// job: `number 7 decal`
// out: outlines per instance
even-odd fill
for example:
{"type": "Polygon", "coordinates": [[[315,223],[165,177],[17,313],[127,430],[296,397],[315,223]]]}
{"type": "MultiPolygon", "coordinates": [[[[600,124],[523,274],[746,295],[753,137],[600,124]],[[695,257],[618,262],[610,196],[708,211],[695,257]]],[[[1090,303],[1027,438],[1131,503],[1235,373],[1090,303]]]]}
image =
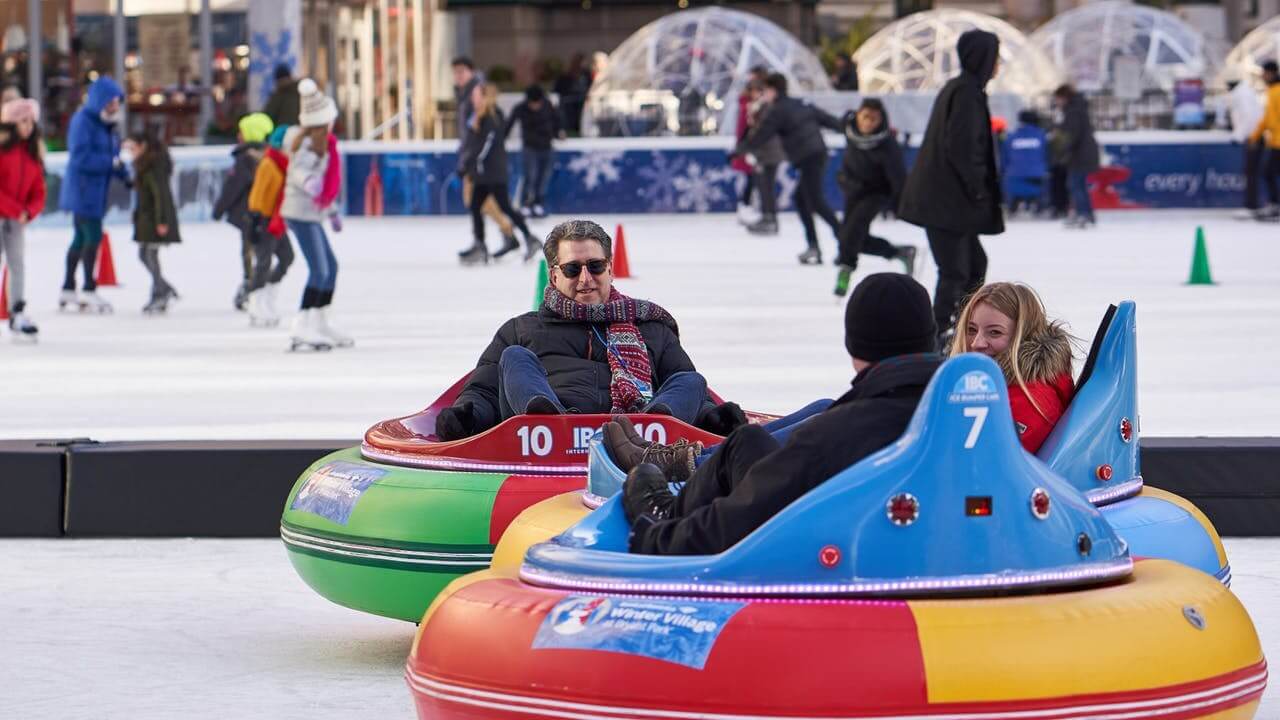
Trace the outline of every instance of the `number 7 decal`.
{"type": "Polygon", "coordinates": [[[970,449],[974,448],[979,437],[990,409],[986,406],[968,406],[963,409],[963,415],[974,420],[964,444],[964,449],[970,449]]]}

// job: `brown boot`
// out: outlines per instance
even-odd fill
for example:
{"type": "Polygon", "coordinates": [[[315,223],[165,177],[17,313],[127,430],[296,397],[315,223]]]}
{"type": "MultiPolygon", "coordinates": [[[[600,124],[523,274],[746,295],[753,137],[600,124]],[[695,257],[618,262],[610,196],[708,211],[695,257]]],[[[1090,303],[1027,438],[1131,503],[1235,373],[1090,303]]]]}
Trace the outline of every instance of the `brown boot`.
{"type": "MultiPolygon", "coordinates": [[[[628,435],[622,423],[615,422],[606,423],[603,429],[605,446],[612,458],[621,470],[628,472],[641,463],[650,463],[656,465],[666,476],[675,481],[686,481],[692,474],[695,467],[695,458],[704,450],[701,442],[689,443],[683,439],[671,445],[650,444],[646,447],[638,447],[628,435]]],[[[634,434],[634,426],[631,430],[634,434]]]]}
{"type": "Polygon", "coordinates": [[[613,422],[620,426],[629,441],[634,445],[640,448],[646,448],[652,445],[652,441],[645,440],[636,429],[634,425],[626,415],[615,415],[612,419],[613,422]]]}

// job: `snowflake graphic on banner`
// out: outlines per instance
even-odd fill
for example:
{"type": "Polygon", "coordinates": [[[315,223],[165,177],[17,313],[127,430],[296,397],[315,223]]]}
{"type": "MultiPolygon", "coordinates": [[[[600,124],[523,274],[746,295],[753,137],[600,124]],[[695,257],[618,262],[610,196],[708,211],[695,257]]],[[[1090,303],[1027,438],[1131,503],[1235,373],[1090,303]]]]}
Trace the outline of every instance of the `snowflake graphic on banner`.
{"type": "Polygon", "coordinates": [[[705,168],[697,160],[691,160],[685,165],[684,174],[677,176],[674,180],[675,189],[679,193],[676,199],[677,207],[682,210],[692,210],[696,212],[708,212],[717,204],[730,200],[733,195],[731,190],[735,177],[738,173],[727,166],[705,168]]]}
{"type": "Polygon", "coordinates": [[[618,182],[621,177],[621,169],[624,153],[620,151],[587,151],[579,154],[567,163],[567,167],[571,172],[582,176],[582,186],[589,191],[593,191],[602,185],[607,183],[618,182]]]}
{"type": "Polygon", "coordinates": [[[251,43],[251,60],[249,70],[250,74],[259,76],[260,82],[259,103],[265,103],[271,94],[274,83],[273,73],[276,67],[285,64],[291,71],[296,67],[297,59],[290,51],[292,44],[292,31],[286,29],[281,31],[277,42],[273,43],[266,32],[252,32],[251,43]]]}
{"type": "Polygon", "coordinates": [[[677,208],[676,182],[684,168],[686,161],[682,156],[670,161],[667,154],[653,151],[649,163],[639,168],[636,173],[645,180],[636,193],[648,202],[646,211],[673,211],[677,208]]]}

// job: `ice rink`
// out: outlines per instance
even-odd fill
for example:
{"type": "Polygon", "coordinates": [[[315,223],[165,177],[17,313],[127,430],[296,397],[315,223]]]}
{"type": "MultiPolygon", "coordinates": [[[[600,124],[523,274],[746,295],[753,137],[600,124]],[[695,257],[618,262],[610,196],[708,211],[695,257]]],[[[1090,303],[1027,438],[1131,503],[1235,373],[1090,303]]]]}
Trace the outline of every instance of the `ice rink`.
{"type": "MultiPolygon", "coordinates": [[[[183,245],[161,252],[166,273],[183,297],[164,318],[141,315],[150,287],[128,227],[110,227],[122,287],[101,291],[117,307],[114,316],[59,315],[55,303],[69,230],[35,229],[28,238],[28,301],[42,335],[37,347],[15,347],[0,328],[0,438],[88,436],[101,440],[232,438],[357,438],[373,421],[418,410],[469,369],[502,321],[531,307],[535,271],[512,260],[482,268],[460,269],[454,253],[470,241],[467,218],[353,218],[334,240],[340,269],[333,311],[335,323],[357,338],[356,348],[322,355],[287,354],[287,329],[250,330],[246,316],[230,309],[239,276],[239,238],[229,225],[186,225],[183,245]]],[[[1280,380],[1274,370],[1280,351],[1280,226],[1238,221],[1221,211],[1107,212],[1095,232],[1069,231],[1052,222],[1014,222],[1003,236],[987,239],[991,279],[1023,279],[1040,290],[1052,315],[1066,319],[1087,345],[1108,302],[1138,300],[1141,431],[1150,435],[1280,435],[1280,380]],[[1217,286],[1186,286],[1196,224],[1205,227],[1217,286]]],[[[787,212],[778,238],[751,237],[728,215],[630,216],[596,218],[611,232],[623,221],[635,279],[618,282],[622,291],[660,302],[678,318],[688,353],[719,393],[753,409],[783,413],[819,396],[839,396],[852,374],[842,341],[842,307],[831,295],[834,267],[801,267],[793,259],[802,246],[799,222],[787,212]]],[[[893,221],[874,228],[894,242],[925,245],[921,229],[893,221]]],[[[306,272],[300,255],[281,292],[282,306],[295,306],[306,272]]],[[[863,257],[860,273],[895,267],[879,258],[863,257]]],[[[926,253],[919,276],[932,290],[935,270],[926,253]]],[[[820,227],[827,262],[835,256],[831,236],[820,227]]],[[[544,234],[553,223],[543,219],[533,229],[544,234]]]]}

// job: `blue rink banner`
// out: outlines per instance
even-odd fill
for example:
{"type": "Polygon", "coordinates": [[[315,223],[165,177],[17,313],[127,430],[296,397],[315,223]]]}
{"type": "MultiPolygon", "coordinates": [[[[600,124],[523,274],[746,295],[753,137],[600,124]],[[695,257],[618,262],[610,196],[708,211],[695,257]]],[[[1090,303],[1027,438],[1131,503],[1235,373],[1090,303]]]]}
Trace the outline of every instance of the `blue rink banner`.
{"type": "Polygon", "coordinates": [[[701,670],[725,625],[743,607],[745,603],[678,600],[633,599],[574,595],[564,598],[547,614],[534,639],[532,649],[574,649],[613,652],[642,656],[683,665],[701,670]]]}

